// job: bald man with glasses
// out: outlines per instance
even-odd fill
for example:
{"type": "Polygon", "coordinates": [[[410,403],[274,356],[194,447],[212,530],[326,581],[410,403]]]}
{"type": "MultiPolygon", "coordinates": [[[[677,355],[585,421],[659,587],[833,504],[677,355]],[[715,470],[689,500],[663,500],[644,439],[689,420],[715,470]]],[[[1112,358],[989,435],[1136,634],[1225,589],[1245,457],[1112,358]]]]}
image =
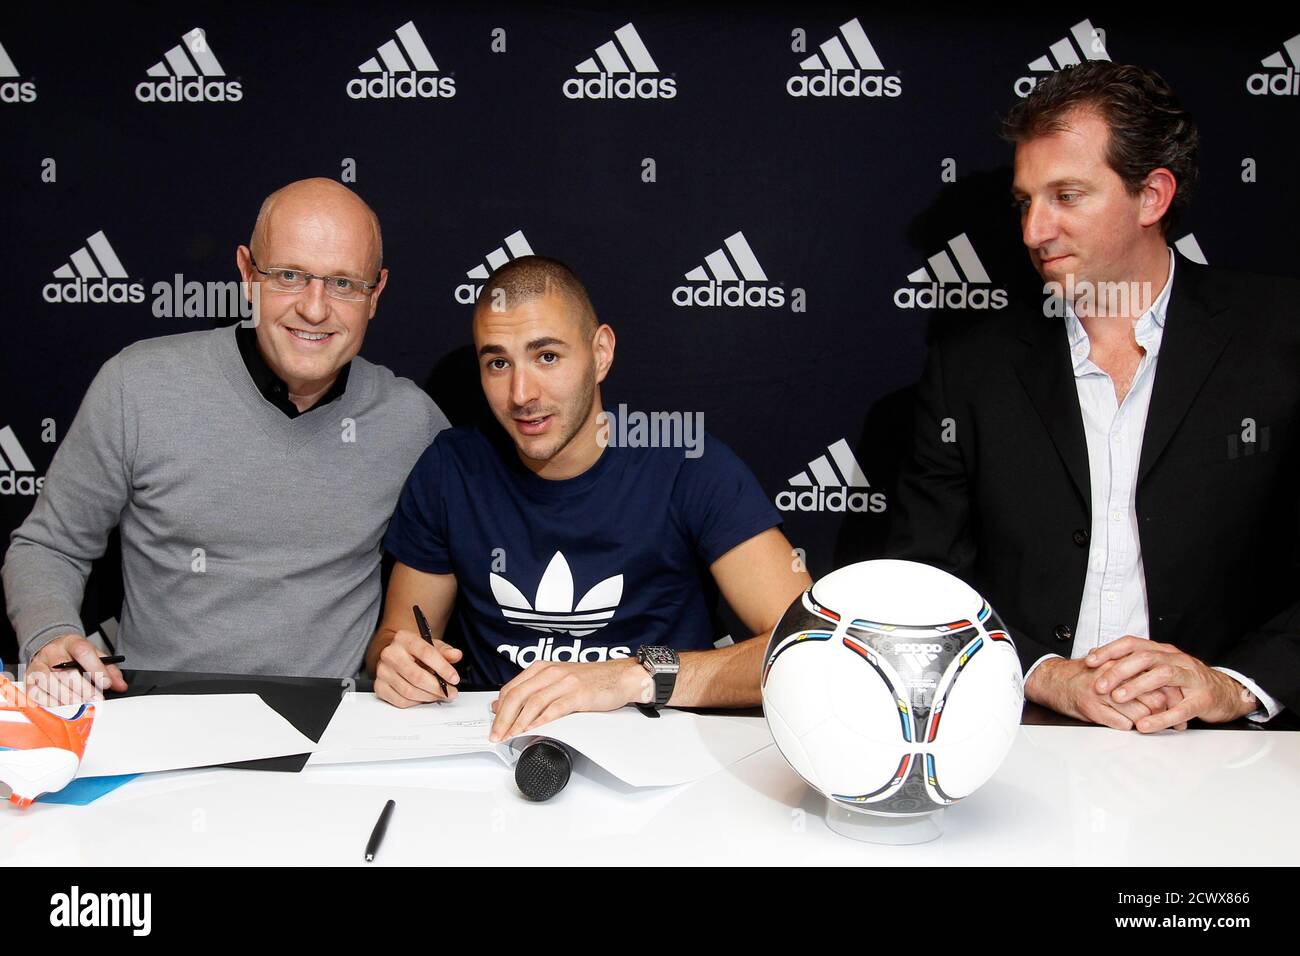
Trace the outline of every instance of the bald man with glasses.
{"type": "Polygon", "coordinates": [[[87,641],[79,613],[91,561],[102,555],[114,526],[121,530],[124,597],[117,649],[137,669],[346,678],[357,673],[380,610],[380,544],[403,482],[418,456],[448,421],[421,388],[358,355],[387,280],[378,217],[357,195],[335,181],[311,178],[279,189],[263,202],[249,244],[237,247],[236,264],[255,305],[254,323],[138,341],[109,360],[98,373],[47,473],[44,489],[29,516],[12,536],[2,572],[8,611],[18,639],[28,691],[38,703],[91,699],[126,686],[118,667],[99,663],[99,650],[87,641]],[[74,659],[86,673],[54,668],[74,659]]]}

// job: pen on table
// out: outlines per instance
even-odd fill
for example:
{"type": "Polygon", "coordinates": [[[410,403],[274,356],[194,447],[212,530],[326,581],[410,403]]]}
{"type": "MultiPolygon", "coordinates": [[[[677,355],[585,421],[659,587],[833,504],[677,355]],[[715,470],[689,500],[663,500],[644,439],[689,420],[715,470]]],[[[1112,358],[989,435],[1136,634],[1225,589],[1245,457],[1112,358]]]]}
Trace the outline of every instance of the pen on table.
{"type": "Polygon", "coordinates": [[[377,821],[367,844],[365,852],[365,862],[372,862],[383,840],[391,814],[395,806],[395,801],[390,798],[385,805],[377,821]]]}
{"type": "MultiPolygon", "coordinates": [[[[420,607],[416,604],[412,609],[422,638],[428,644],[433,645],[433,640],[428,623],[420,607]]],[[[448,689],[445,680],[435,671],[434,675],[437,679],[444,697],[448,696],[448,689]]]]}
{"type": "MultiPolygon", "coordinates": [[[[51,666],[51,670],[70,670],[75,669],[84,674],[86,669],[76,660],[68,660],[51,666]]],[[[98,658],[101,664],[119,664],[125,662],[125,656],[119,655],[98,658]]]]}

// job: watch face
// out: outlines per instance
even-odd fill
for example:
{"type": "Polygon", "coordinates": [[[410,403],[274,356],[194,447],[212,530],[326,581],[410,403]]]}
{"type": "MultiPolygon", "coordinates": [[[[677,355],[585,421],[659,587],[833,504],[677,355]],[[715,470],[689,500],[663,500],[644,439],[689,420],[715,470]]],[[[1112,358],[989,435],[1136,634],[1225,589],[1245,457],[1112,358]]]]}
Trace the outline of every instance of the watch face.
{"type": "Polygon", "coordinates": [[[676,655],[669,647],[642,647],[640,654],[643,660],[653,666],[670,667],[676,665],[677,661],[676,655]]]}

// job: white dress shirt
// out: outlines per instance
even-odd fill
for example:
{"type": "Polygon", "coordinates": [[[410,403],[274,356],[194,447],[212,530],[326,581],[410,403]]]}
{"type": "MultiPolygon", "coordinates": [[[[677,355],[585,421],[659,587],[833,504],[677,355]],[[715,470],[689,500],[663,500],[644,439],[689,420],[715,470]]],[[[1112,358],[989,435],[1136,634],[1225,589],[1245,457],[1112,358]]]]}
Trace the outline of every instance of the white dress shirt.
{"type": "MultiPolygon", "coordinates": [[[[1092,361],[1089,336],[1067,301],[1064,318],[1087,446],[1091,493],[1091,522],[1088,564],[1071,656],[1080,659],[1098,647],[1127,635],[1149,638],[1149,616],[1136,509],[1136,485],[1141,448],[1174,277],[1175,257],[1171,248],[1169,274],[1163,290],[1133,326],[1136,340],[1144,351],[1128,394],[1118,403],[1112,378],[1092,361]]],[[[1248,716],[1257,722],[1273,718],[1282,706],[1249,679],[1230,669],[1217,667],[1253,692],[1263,706],[1248,716]]],[[[1030,668],[1030,675],[1043,660],[1060,655],[1045,655],[1030,668]]]]}

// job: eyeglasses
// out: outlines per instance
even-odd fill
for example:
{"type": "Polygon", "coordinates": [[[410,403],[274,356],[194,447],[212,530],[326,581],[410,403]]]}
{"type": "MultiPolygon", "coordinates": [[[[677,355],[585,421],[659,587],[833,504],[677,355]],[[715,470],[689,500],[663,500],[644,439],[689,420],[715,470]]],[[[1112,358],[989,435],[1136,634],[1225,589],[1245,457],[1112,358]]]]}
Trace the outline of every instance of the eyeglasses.
{"type": "Polygon", "coordinates": [[[324,276],[312,274],[301,270],[274,267],[268,270],[260,269],[250,250],[249,256],[254,270],[267,278],[268,284],[273,290],[288,293],[303,292],[314,278],[322,280],[325,294],[333,298],[348,301],[359,301],[367,299],[379,282],[368,283],[357,279],[341,276],[324,276]]]}

